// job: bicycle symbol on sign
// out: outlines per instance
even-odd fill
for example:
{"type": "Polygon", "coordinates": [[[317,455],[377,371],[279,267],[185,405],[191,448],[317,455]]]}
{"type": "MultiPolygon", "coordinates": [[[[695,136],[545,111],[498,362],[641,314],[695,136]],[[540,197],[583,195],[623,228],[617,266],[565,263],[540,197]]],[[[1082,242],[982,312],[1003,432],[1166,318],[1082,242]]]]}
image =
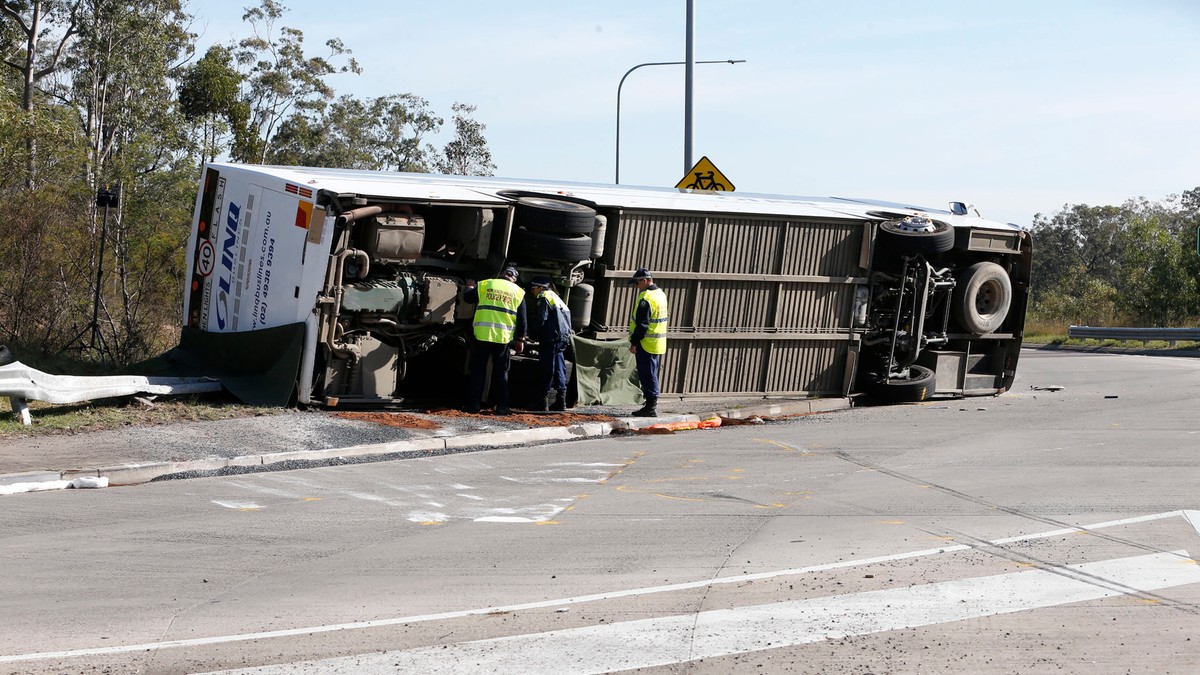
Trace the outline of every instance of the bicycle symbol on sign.
{"type": "Polygon", "coordinates": [[[715,180],[715,172],[710,170],[706,172],[694,172],[695,180],[691,183],[687,185],[685,189],[719,191],[727,191],[725,184],[715,180]]]}

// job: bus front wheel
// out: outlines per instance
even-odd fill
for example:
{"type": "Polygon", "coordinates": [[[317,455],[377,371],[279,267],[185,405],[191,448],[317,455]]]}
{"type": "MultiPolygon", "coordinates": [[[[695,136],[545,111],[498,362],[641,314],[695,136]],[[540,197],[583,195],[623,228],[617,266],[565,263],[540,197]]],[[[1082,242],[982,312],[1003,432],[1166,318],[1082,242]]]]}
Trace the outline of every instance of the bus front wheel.
{"type": "Polygon", "coordinates": [[[897,376],[887,377],[873,373],[869,373],[866,378],[866,393],[873,398],[881,402],[893,403],[916,402],[927,400],[934,393],[935,376],[933,371],[923,366],[912,365],[907,368],[907,377],[897,376]]]}

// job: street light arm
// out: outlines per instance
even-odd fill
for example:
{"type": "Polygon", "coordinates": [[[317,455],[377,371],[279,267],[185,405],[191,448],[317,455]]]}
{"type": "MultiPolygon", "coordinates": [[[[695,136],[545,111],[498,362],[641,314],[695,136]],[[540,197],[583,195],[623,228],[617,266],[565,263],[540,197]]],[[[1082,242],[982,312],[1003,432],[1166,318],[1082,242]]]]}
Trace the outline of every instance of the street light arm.
{"type": "MultiPolygon", "coordinates": [[[[614,184],[619,184],[620,129],[621,90],[627,77],[636,70],[643,67],[652,66],[685,65],[685,61],[674,61],[670,62],[650,62],[638,64],[627,70],[619,81],[616,97],[616,144],[615,171],[614,184]]],[[[730,64],[745,63],[745,59],[725,59],[723,60],[716,60],[694,61],[698,64],[711,64],[726,63],[730,64]]]]}

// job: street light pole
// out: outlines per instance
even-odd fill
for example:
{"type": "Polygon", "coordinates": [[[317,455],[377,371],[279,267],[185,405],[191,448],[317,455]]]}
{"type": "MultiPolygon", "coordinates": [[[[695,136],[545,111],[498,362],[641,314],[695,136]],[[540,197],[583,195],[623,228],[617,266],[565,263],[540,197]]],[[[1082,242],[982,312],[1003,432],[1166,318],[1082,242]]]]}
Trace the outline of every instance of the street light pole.
{"type": "MultiPolygon", "coordinates": [[[[651,62],[635,65],[624,74],[619,83],[616,96],[616,127],[615,150],[615,172],[614,183],[619,185],[620,139],[621,90],[626,79],[632,72],[643,67],[654,66],[685,65],[686,61],[673,61],[671,62],[651,62]]],[[[696,61],[695,64],[711,64],[724,63],[733,64],[747,62],[743,59],[735,60],[716,60],[696,61]]],[[[690,169],[690,165],[684,169],[690,169]]]]}
{"type": "Polygon", "coordinates": [[[686,175],[693,165],[692,159],[693,137],[693,103],[694,41],[695,23],[694,0],[687,0],[686,7],[685,68],[684,144],[684,160],[683,175],[686,175]]]}

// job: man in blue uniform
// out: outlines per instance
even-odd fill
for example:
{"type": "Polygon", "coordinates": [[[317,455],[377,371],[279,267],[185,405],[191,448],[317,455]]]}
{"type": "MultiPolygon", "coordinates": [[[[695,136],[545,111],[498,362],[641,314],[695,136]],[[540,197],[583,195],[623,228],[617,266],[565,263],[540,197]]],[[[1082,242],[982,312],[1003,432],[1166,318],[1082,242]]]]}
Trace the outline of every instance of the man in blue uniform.
{"type": "Polygon", "coordinates": [[[566,370],[564,354],[572,333],[572,319],[566,303],[554,291],[548,278],[539,276],[532,278],[530,292],[536,298],[533,323],[539,343],[539,367],[543,396],[536,405],[539,410],[564,411],[568,378],[566,370]],[[552,394],[555,398],[550,402],[552,394]]]}

